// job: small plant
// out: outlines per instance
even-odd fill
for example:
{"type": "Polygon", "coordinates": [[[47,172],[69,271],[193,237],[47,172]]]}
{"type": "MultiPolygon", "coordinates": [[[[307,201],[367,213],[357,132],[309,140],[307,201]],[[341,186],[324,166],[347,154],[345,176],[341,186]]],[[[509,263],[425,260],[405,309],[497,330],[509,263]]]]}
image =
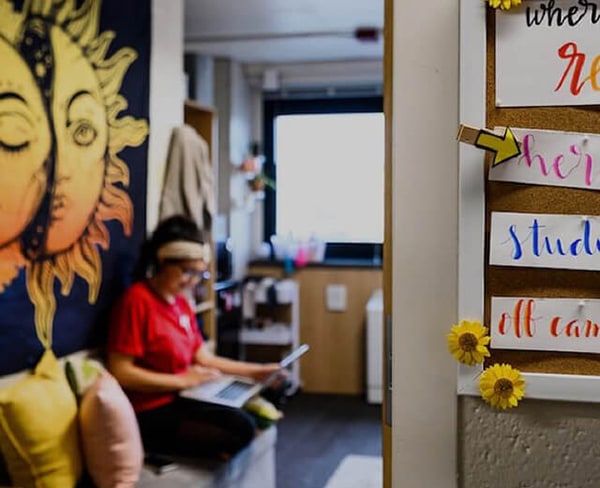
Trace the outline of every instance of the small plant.
{"type": "Polygon", "coordinates": [[[252,142],[250,145],[250,154],[241,164],[239,168],[246,176],[250,189],[254,192],[264,191],[267,186],[275,190],[275,181],[264,173],[262,169],[264,158],[260,150],[260,146],[258,142],[252,142]]]}

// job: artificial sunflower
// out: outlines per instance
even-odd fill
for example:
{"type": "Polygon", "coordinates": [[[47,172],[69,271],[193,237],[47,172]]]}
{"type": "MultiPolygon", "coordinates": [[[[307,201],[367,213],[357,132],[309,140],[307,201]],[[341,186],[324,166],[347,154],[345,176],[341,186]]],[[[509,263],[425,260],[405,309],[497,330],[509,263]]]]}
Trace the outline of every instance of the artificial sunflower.
{"type": "Polygon", "coordinates": [[[490,341],[487,328],[477,321],[472,321],[463,320],[459,324],[452,326],[451,331],[447,336],[448,348],[454,357],[460,362],[471,366],[483,362],[485,357],[490,356],[487,346],[490,341]]]}
{"type": "Polygon", "coordinates": [[[482,398],[494,408],[504,409],[516,407],[519,401],[524,397],[525,391],[525,381],[521,375],[520,371],[507,364],[495,364],[485,369],[480,378],[479,386],[482,398]]]}
{"type": "Polygon", "coordinates": [[[520,5],[522,1],[523,0],[488,0],[489,5],[493,8],[499,8],[503,10],[509,10],[511,7],[520,5]]]}

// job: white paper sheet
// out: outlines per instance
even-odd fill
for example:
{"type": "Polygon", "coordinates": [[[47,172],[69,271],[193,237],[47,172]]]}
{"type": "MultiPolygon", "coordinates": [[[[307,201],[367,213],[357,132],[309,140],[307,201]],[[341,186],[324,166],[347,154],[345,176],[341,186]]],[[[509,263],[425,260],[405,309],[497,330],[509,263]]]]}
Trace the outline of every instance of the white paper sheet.
{"type": "Polygon", "coordinates": [[[521,144],[521,155],[496,166],[491,167],[488,176],[490,180],[553,186],[600,190],[600,135],[528,129],[511,129],[521,144]]]}
{"type": "Polygon", "coordinates": [[[594,62],[600,54],[600,6],[598,1],[558,0],[526,1],[520,6],[509,11],[496,11],[496,106],[538,106],[600,104],[600,75],[594,74],[594,62]]]}
{"type": "Polygon", "coordinates": [[[490,251],[489,265],[587,270],[600,270],[600,217],[594,216],[513,213],[493,212],[491,222],[490,251]]]}
{"type": "Polygon", "coordinates": [[[492,302],[490,332],[492,339],[490,346],[493,349],[508,349],[600,353],[600,299],[549,299],[518,297],[492,297],[492,302]]]}

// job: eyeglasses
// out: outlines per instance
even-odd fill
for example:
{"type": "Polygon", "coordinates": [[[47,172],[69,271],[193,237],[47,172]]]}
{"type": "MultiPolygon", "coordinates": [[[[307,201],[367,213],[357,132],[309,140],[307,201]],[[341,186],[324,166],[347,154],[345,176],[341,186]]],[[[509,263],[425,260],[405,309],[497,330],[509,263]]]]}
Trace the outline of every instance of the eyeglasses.
{"type": "Polygon", "coordinates": [[[210,272],[206,270],[200,270],[182,265],[177,265],[181,271],[183,278],[188,279],[195,279],[201,281],[207,281],[210,277],[210,272]]]}

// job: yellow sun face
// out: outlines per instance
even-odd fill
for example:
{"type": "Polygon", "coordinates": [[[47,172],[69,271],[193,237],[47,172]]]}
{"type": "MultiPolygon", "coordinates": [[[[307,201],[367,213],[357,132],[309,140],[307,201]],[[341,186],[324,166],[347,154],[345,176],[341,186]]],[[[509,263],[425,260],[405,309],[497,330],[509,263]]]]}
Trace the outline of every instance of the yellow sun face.
{"type": "Polygon", "coordinates": [[[110,57],[105,57],[116,33],[109,31],[98,33],[101,0],[85,0],[79,9],[75,8],[75,0],[28,0],[20,12],[15,11],[10,0],[0,0],[0,58],[6,67],[0,74],[0,171],[12,177],[0,179],[0,294],[8,286],[22,267],[26,267],[26,284],[29,297],[35,307],[35,324],[38,337],[45,347],[50,347],[56,303],[53,286],[58,279],[63,296],[70,294],[76,275],[88,283],[88,302],[96,302],[102,279],[102,264],[98,248],[109,249],[110,237],[104,222],[115,219],[122,224],[126,236],[132,232],[133,205],[125,189],[129,184],[129,168],[117,155],[123,148],[142,145],[148,134],[147,121],[118,116],[128,105],[119,92],[125,73],[137,56],[133,49],[121,48],[110,57]]]}
{"type": "Polygon", "coordinates": [[[55,54],[55,65],[54,92],[52,108],[55,134],[56,138],[54,199],[50,213],[50,225],[47,236],[45,253],[51,255],[66,250],[83,234],[98,204],[103,186],[105,166],[105,155],[108,144],[107,114],[98,79],[89,61],[82,55],[81,48],[76,44],[58,27],[52,27],[50,40],[55,54]]]}
{"type": "Polygon", "coordinates": [[[0,248],[18,237],[35,214],[46,186],[46,177],[44,166],[51,144],[49,127],[44,111],[41,95],[33,77],[27,66],[13,46],[0,37],[0,60],[12,68],[0,70],[0,174],[11,176],[0,178],[0,248]]]}

